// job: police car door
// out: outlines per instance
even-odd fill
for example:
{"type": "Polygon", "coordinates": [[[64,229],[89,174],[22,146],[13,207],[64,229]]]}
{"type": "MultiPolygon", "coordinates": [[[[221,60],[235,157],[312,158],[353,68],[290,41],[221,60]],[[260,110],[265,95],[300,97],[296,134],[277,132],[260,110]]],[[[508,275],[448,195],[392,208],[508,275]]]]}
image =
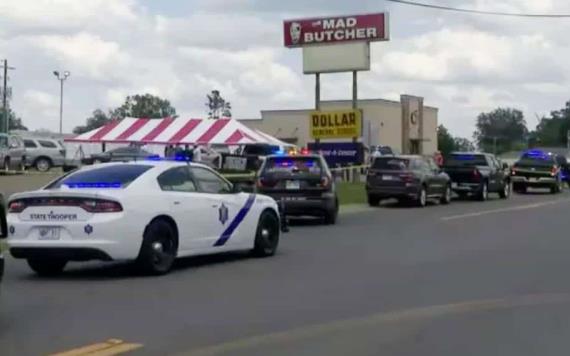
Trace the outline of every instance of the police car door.
{"type": "MultiPolygon", "coordinates": [[[[248,234],[243,232],[251,229],[249,222],[251,220],[250,211],[253,204],[254,194],[232,193],[232,185],[214,171],[203,167],[190,167],[194,178],[197,183],[200,191],[209,202],[207,208],[204,212],[204,217],[213,222],[210,231],[209,245],[217,250],[250,247],[251,243],[247,238],[248,234]]],[[[251,231],[252,238],[256,232],[251,231]]]]}
{"type": "Polygon", "coordinates": [[[179,232],[179,252],[189,252],[198,250],[205,245],[204,240],[208,235],[210,229],[209,225],[211,222],[207,221],[202,215],[204,210],[208,207],[209,202],[203,199],[203,195],[198,193],[198,189],[190,174],[187,166],[179,166],[170,169],[162,173],[157,179],[160,187],[169,203],[170,209],[170,213],[177,224],[179,232]]]}

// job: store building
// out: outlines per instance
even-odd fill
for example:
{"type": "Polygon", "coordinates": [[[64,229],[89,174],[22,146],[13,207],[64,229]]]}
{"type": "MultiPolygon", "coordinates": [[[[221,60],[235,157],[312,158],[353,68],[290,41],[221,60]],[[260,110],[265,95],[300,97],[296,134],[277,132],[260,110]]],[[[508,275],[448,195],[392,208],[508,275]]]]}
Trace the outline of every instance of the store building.
{"type": "MultiPolygon", "coordinates": [[[[402,95],[400,102],[381,99],[366,99],[358,100],[358,109],[362,110],[362,135],[357,140],[367,145],[385,145],[390,146],[398,152],[409,154],[433,154],[437,149],[438,108],[423,105],[423,98],[409,95],[402,95]]],[[[269,110],[261,111],[261,119],[241,121],[249,127],[258,129],[284,141],[304,147],[313,140],[310,133],[310,122],[313,109],[304,109],[302,110],[269,110]]],[[[352,103],[349,99],[340,101],[322,101],[320,111],[329,111],[351,109],[352,103]]]]}

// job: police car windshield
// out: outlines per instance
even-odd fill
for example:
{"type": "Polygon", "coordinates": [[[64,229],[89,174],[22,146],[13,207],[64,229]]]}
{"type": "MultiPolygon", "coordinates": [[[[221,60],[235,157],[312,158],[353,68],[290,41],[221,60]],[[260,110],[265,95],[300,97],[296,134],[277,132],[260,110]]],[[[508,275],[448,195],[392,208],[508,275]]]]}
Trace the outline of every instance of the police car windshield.
{"type": "Polygon", "coordinates": [[[263,174],[284,175],[302,174],[309,175],[321,175],[322,171],[321,163],[319,159],[314,157],[272,157],[267,160],[263,173],[263,174]]]}
{"type": "Polygon", "coordinates": [[[462,166],[466,167],[481,166],[487,166],[488,164],[484,155],[480,154],[452,154],[446,161],[446,166],[462,166]]]}
{"type": "Polygon", "coordinates": [[[375,158],[372,168],[374,169],[389,170],[406,170],[409,165],[409,159],[399,158],[393,158],[375,158]]]}
{"type": "Polygon", "coordinates": [[[112,165],[83,171],[79,171],[63,177],[44,189],[57,189],[66,186],[70,188],[125,188],[131,183],[144,173],[153,167],[149,165],[112,165]]]}

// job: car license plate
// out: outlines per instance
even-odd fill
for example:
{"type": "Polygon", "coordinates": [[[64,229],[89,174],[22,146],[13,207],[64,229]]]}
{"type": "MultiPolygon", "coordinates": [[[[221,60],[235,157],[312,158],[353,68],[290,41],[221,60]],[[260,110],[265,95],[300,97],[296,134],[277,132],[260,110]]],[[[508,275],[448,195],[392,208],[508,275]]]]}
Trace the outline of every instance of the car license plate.
{"type": "Polygon", "coordinates": [[[458,188],[458,183],[456,182],[452,182],[452,188],[454,189],[458,188]]]}
{"type": "Polygon", "coordinates": [[[39,238],[39,240],[59,240],[60,238],[60,228],[58,227],[41,227],[38,232],[39,238]]]}
{"type": "Polygon", "coordinates": [[[538,178],[530,178],[529,181],[532,182],[537,182],[538,180],[538,178]]]}
{"type": "Polygon", "coordinates": [[[394,179],[394,177],[390,175],[383,175],[382,178],[382,180],[389,181],[395,180],[394,179]]]}
{"type": "Polygon", "coordinates": [[[300,189],[300,182],[298,181],[286,181],[286,189],[291,190],[296,190],[300,189]]]}

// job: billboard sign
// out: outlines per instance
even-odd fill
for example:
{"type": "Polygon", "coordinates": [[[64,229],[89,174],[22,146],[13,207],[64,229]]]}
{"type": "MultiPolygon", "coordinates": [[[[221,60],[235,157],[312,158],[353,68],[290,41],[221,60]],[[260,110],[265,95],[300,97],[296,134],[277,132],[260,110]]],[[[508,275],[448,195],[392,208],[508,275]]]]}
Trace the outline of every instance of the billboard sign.
{"type": "Polygon", "coordinates": [[[359,110],[339,110],[335,111],[315,111],[310,114],[309,121],[310,135],[312,139],[328,139],[351,138],[360,137],[362,132],[362,112],[359,110]]]}
{"type": "Polygon", "coordinates": [[[359,142],[329,142],[325,143],[308,143],[308,150],[321,153],[330,167],[333,168],[338,165],[343,165],[356,164],[354,165],[362,164],[364,160],[364,153],[363,144],[359,142]]]}
{"type": "Polygon", "coordinates": [[[385,41],[389,40],[389,28],[388,13],[378,13],[374,14],[369,14],[349,16],[343,16],[288,20],[284,20],[284,43],[286,47],[300,47],[313,45],[334,44],[359,41],[371,42],[372,41],[385,41]]]}
{"type": "Polygon", "coordinates": [[[370,44],[365,42],[351,42],[337,45],[309,46],[303,48],[303,68],[304,74],[345,72],[348,71],[366,71],[370,70],[370,44]]]}

